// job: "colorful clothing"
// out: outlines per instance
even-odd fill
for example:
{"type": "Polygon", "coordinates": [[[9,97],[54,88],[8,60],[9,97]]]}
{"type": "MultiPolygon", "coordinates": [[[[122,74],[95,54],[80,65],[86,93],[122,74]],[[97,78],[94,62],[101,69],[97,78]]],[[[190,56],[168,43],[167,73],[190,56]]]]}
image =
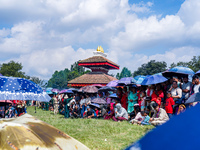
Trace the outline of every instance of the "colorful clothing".
{"type": "Polygon", "coordinates": [[[172,97],[168,98],[167,97],[165,107],[166,113],[171,114],[173,114],[173,105],[175,105],[175,103],[172,97]]]}
{"type": "Polygon", "coordinates": [[[160,106],[161,105],[161,99],[164,98],[164,94],[162,90],[159,91],[157,91],[157,94],[155,93],[155,91],[152,93],[151,97],[152,98],[151,101],[155,101],[160,106]],[[158,94],[158,95],[157,94],[158,94]]]}
{"type": "Polygon", "coordinates": [[[137,93],[133,93],[131,90],[128,96],[128,113],[132,113],[130,112],[134,111],[134,106],[137,102],[138,98],[137,93]],[[129,100],[134,100],[132,102],[129,100]]]}
{"type": "Polygon", "coordinates": [[[145,116],[143,121],[140,123],[143,125],[150,125],[149,121],[150,119],[151,118],[147,115],[148,116],[145,116]]]}
{"type": "Polygon", "coordinates": [[[127,93],[124,93],[122,97],[121,102],[122,107],[126,109],[127,111],[127,93]]]}
{"type": "Polygon", "coordinates": [[[160,108],[159,107],[159,111],[153,115],[154,120],[151,122],[151,124],[157,126],[155,125],[160,125],[164,123],[169,120],[169,119],[168,115],[164,109],[160,108]]]}

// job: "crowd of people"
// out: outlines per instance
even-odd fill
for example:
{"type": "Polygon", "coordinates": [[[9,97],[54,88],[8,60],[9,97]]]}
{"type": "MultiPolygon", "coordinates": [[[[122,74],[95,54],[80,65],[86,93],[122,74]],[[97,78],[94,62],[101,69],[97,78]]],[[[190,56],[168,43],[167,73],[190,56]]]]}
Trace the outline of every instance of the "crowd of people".
{"type": "Polygon", "coordinates": [[[185,103],[190,96],[195,93],[200,92],[200,86],[199,77],[195,75],[193,78],[192,82],[188,82],[188,77],[186,76],[182,78],[174,77],[163,83],[158,84],[154,85],[144,86],[139,86],[133,85],[121,87],[117,87],[115,92],[117,96],[113,98],[109,97],[110,93],[109,91],[99,91],[97,94],[83,93],[76,92],[76,94],[60,94],[54,95],[50,103],[42,103],[41,106],[44,110],[49,110],[54,111],[54,115],[58,113],[63,114],[65,118],[102,118],[106,120],[111,119],[115,121],[128,121],[132,124],[149,125],[158,125],[162,124],[170,119],[173,115],[177,115],[185,111],[189,107],[195,106],[198,103],[191,103],[187,105],[185,103]],[[92,100],[96,98],[101,98],[105,100],[107,104],[101,105],[96,105],[92,103],[92,100]]]}
{"type": "Polygon", "coordinates": [[[17,102],[13,105],[7,106],[5,113],[0,112],[0,117],[5,117],[9,118],[19,116],[22,114],[26,113],[26,105],[36,105],[44,110],[49,111],[53,111],[55,115],[58,113],[62,114],[66,118],[101,118],[107,120],[111,119],[115,121],[128,121],[132,124],[147,125],[159,125],[164,123],[168,120],[175,115],[178,115],[183,112],[189,107],[195,106],[197,102],[188,104],[186,105],[185,103],[192,94],[200,92],[200,84],[198,76],[194,75],[192,82],[189,82],[187,75],[182,78],[174,77],[165,82],[154,85],[144,86],[128,85],[130,86],[116,87],[116,91],[98,91],[98,93],[87,93],[75,92],[75,94],[56,94],[52,95],[52,99],[48,102],[35,102],[31,103],[31,101],[26,103],[22,101],[17,102]],[[96,104],[92,102],[95,98],[100,98],[105,100],[106,104],[96,104]],[[109,97],[112,92],[116,93],[117,97],[109,97]]]}
{"type": "Polygon", "coordinates": [[[11,118],[20,116],[26,113],[27,113],[26,108],[26,101],[22,101],[14,100],[13,103],[11,103],[5,106],[0,106],[0,118],[11,118]]]}

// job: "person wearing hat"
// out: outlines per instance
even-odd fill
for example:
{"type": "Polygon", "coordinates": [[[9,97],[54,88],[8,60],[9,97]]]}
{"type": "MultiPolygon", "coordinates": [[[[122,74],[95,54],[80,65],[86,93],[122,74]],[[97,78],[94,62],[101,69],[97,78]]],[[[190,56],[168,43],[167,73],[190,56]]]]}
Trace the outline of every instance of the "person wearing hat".
{"type": "Polygon", "coordinates": [[[128,114],[125,108],[122,107],[120,103],[116,104],[115,108],[116,106],[115,116],[113,116],[113,120],[116,121],[121,121],[126,120],[127,122],[128,118],[128,114]]]}

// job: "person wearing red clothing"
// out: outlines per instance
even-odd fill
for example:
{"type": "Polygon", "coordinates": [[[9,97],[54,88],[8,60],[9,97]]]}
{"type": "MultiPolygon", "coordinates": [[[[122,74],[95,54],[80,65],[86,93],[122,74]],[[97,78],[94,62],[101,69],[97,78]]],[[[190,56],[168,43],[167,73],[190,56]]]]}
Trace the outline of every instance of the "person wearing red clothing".
{"type": "Polygon", "coordinates": [[[171,96],[171,92],[168,92],[167,95],[167,97],[165,105],[165,109],[167,114],[168,114],[168,115],[170,119],[173,115],[173,105],[175,105],[175,103],[172,97],[171,96]]]}
{"type": "Polygon", "coordinates": [[[127,96],[128,98],[127,87],[124,87],[123,90],[122,98],[121,99],[121,103],[122,107],[126,109],[127,111],[127,98],[128,100],[127,96]]]}
{"type": "Polygon", "coordinates": [[[156,90],[154,90],[151,96],[151,101],[157,102],[156,103],[160,106],[161,105],[161,101],[163,97],[164,99],[164,94],[161,88],[161,85],[159,84],[156,85],[156,90]]]}

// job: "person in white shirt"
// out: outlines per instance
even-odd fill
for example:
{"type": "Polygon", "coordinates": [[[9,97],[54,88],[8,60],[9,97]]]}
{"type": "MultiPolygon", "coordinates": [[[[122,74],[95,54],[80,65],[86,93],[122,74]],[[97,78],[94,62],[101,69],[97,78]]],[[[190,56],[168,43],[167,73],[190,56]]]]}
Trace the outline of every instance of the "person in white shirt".
{"type": "Polygon", "coordinates": [[[170,92],[171,90],[172,99],[173,97],[174,101],[178,100],[178,99],[182,98],[182,91],[178,86],[177,81],[173,81],[172,86],[169,90],[170,92]]]}
{"type": "Polygon", "coordinates": [[[195,83],[194,87],[193,88],[193,93],[196,93],[200,92],[200,85],[199,78],[196,74],[195,76],[194,74],[193,79],[195,83]]]}

